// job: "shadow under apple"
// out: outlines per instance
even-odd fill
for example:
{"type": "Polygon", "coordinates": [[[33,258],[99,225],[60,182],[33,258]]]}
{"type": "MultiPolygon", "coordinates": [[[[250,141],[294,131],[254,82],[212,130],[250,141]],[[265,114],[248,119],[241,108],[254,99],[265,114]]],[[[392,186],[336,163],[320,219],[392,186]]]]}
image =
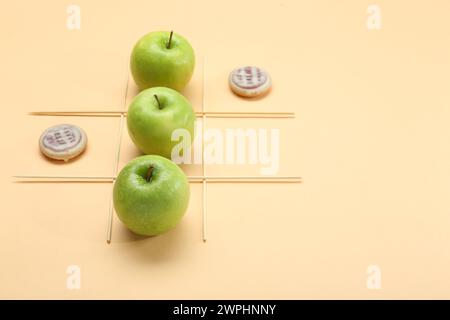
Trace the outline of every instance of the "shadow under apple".
{"type": "Polygon", "coordinates": [[[119,245],[122,247],[126,247],[125,253],[127,257],[131,256],[141,263],[159,263],[172,260],[178,258],[188,251],[187,245],[189,244],[189,234],[187,224],[181,221],[177,227],[167,232],[157,236],[141,236],[134,233],[129,230],[120,222],[120,228],[116,228],[111,244],[112,246],[119,245]]]}

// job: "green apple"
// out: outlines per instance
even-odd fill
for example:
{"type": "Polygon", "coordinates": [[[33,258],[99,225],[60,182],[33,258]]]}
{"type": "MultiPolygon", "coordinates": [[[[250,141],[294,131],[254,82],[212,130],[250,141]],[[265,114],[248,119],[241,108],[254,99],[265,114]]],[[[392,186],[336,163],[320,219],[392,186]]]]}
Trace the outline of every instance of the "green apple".
{"type": "Polygon", "coordinates": [[[130,66],[133,77],[140,90],[152,87],[162,86],[172,88],[176,90],[181,91],[191,79],[195,64],[195,54],[190,44],[185,38],[178,34],[170,32],[151,32],[142,37],[135,45],[132,52],[130,62],[130,66]]]}
{"type": "Polygon", "coordinates": [[[159,87],[153,87],[145,90],[138,94],[133,100],[127,112],[127,125],[129,134],[133,142],[143,153],[160,155],[170,159],[172,149],[178,142],[172,140],[172,134],[175,129],[185,129],[190,133],[191,143],[194,137],[194,125],[196,117],[191,105],[187,99],[175,90],[169,88],[159,87]]]}
{"type": "Polygon", "coordinates": [[[182,170],[173,162],[165,158],[154,155],[147,155],[136,158],[128,163],[121,171],[117,177],[114,185],[113,196],[114,208],[120,220],[132,231],[137,234],[147,236],[151,236],[160,234],[169,230],[176,226],[183,216],[188,206],[190,194],[189,185],[187,178],[182,170]]]}

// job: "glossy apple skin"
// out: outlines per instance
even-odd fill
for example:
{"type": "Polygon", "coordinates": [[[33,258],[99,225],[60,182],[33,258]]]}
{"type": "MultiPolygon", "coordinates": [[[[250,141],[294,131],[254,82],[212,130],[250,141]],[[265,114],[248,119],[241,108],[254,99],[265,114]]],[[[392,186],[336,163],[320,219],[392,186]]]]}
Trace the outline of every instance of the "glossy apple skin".
{"type": "Polygon", "coordinates": [[[133,77],[140,90],[148,88],[161,86],[170,88],[181,91],[191,79],[195,65],[195,57],[194,50],[186,39],[177,33],[173,33],[173,35],[170,48],[167,48],[170,32],[153,32],[145,35],[136,43],[132,51],[130,62],[130,66],[133,77]]]}
{"type": "Polygon", "coordinates": [[[189,183],[185,174],[175,163],[163,157],[152,155],[148,155],[138,157],[131,161],[122,169],[117,178],[114,185],[113,196],[114,208],[119,218],[130,230],[139,235],[150,236],[158,235],[167,231],[175,227],[184,215],[188,206],[190,194],[189,183]],[[150,183],[145,179],[150,165],[154,167],[150,183]]]}
{"type": "Polygon", "coordinates": [[[169,88],[159,87],[147,89],[138,94],[131,103],[127,113],[127,124],[129,135],[136,146],[145,154],[151,154],[160,155],[170,159],[172,148],[180,142],[171,140],[173,130],[182,128],[190,132],[191,138],[191,144],[194,137],[194,126],[196,117],[191,105],[187,99],[175,90],[169,88]],[[158,102],[155,97],[156,93],[160,102],[161,109],[159,109],[158,102]]]}

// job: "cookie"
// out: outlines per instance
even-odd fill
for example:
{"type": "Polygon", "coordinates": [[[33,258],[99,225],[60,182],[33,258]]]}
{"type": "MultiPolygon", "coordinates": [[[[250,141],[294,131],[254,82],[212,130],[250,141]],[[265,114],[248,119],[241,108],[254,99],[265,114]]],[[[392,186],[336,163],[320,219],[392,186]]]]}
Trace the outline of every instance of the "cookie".
{"type": "Polygon", "coordinates": [[[241,96],[248,97],[254,97],[262,95],[266,93],[270,90],[272,84],[270,76],[266,71],[257,67],[251,66],[247,66],[245,67],[237,68],[230,73],[229,80],[229,84],[232,91],[237,94],[241,96]]]}
{"type": "Polygon", "coordinates": [[[87,143],[87,137],[84,131],[77,126],[69,124],[61,124],[49,128],[44,131],[40,137],[39,142],[39,146],[42,153],[46,156],[53,159],[67,161],[78,156],[85,150],[87,143]]]}

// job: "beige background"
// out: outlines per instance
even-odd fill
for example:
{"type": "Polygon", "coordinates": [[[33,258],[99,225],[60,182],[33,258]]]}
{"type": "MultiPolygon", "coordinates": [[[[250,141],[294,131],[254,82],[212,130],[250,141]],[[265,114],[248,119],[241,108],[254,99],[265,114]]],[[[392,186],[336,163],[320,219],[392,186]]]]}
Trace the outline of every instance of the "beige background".
{"type": "MultiPolygon", "coordinates": [[[[373,1],[360,0],[280,1],[75,1],[81,8],[81,31],[70,31],[65,28],[69,1],[13,1],[3,4],[0,16],[2,88],[2,137],[0,253],[0,298],[410,298],[450,298],[450,165],[450,90],[449,1],[441,1],[376,0],[382,11],[382,30],[370,31],[366,28],[367,8],[373,1]],[[177,229],[159,237],[144,239],[131,235],[115,217],[112,245],[105,242],[111,185],[94,183],[13,184],[12,174],[112,175],[119,118],[59,118],[26,116],[30,110],[103,110],[123,108],[130,50],[137,39],[147,31],[173,29],[189,38],[199,59],[195,76],[184,92],[199,111],[201,107],[202,85],[201,59],[205,56],[205,109],[225,111],[296,111],[296,120],[208,120],[208,127],[281,128],[280,175],[302,175],[303,184],[215,184],[208,187],[208,243],[201,242],[201,186],[193,183],[189,210],[177,229]],[[90,137],[87,153],[75,162],[62,165],[47,161],[38,153],[37,138],[47,126],[67,121],[83,126],[90,137]],[[274,89],[264,100],[248,101],[235,97],[227,88],[227,75],[233,67],[249,64],[265,67],[272,74],[274,89]],[[81,290],[66,289],[66,267],[72,264],[81,266],[81,290]],[[375,263],[382,271],[382,290],[368,290],[366,268],[375,263]]],[[[208,174],[257,174],[259,167],[207,167],[208,174]]],[[[120,167],[137,154],[125,130],[122,143],[120,167]]],[[[199,166],[185,168],[187,173],[199,172],[199,166]]],[[[130,85],[128,102],[136,92],[130,85]]]]}

